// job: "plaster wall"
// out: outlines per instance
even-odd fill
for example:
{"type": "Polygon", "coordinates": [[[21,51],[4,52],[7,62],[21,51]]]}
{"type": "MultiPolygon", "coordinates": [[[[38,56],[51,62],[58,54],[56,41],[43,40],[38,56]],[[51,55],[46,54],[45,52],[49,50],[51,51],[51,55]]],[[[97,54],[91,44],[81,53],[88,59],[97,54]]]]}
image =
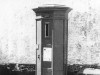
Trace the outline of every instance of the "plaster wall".
{"type": "Polygon", "coordinates": [[[100,57],[100,14],[98,12],[97,13],[95,9],[90,8],[89,11],[85,12],[81,12],[73,10],[70,12],[68,18],[69,16],[68,21],[68,64],[96,64],[100,65],[100,59],[99,61],[100,57]]]}
{"type": "Polygon", "coordinates": [[[0,12],[0,64],[5,63],[28,63],[35,64],[36,61],[35,56],[36,58],[35,52],[36,54],[35,50],[36,46],[35,48],[36,41],[35,34],[36,34],[35,29],[35,14],[32,10],[30,7],[30,9],[26,7],[24,7],[16,8],[16,6],[12,7],[11,6],[10,4],[4,3],[7,4],[6,6],[1,8],[0,10],[3,10],[1,11],[0,12]]]}

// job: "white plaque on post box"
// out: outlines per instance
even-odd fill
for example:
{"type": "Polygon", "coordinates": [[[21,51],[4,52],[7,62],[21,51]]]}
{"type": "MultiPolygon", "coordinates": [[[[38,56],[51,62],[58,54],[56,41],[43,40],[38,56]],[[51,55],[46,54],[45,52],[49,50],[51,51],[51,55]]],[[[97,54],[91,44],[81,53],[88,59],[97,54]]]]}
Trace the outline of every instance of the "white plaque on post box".
{"type": "Polygon", "coordinates": [[[44,47],[43,50],[43,61],[52,61],[52,48],[46,47],[44,47]]]}

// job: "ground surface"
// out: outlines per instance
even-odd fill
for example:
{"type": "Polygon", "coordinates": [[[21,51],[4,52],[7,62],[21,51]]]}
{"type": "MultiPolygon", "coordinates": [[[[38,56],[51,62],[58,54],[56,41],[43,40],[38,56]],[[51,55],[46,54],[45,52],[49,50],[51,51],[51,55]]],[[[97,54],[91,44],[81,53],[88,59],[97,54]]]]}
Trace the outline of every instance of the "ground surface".
{"type": "Polygon", "coordinates": [[[0,65],[0,75],[35,75],[35,65],[33,64],[19,64],[16,68],[16,64],[3,64],[5,65],[0,65]]]}

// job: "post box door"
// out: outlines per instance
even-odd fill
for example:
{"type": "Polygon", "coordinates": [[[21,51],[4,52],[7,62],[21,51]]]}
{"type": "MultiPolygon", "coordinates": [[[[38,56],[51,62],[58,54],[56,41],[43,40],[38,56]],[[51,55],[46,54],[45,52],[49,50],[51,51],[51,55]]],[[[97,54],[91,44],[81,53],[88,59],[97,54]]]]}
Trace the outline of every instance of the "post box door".
{"type": "Polygon", "coordinates": [[[42,61],[42,75],[52,75],[52,61],[53,63],[52,58],[52,24],[53,24],[51,19],[43,19],[42,22],[42,46],[43,46],[42,50],[43,48],[42,52],[43,56],[42,61]]]}

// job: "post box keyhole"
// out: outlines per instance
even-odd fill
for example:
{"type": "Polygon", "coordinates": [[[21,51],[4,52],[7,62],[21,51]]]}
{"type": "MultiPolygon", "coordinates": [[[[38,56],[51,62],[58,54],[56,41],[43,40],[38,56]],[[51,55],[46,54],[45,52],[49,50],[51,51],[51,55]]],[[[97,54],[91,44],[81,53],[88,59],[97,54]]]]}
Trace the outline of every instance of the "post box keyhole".
{"type": "Polygon", "coordinates": [[[38,59],[40,60],[40,55],[38,55],[38,59]]]}

